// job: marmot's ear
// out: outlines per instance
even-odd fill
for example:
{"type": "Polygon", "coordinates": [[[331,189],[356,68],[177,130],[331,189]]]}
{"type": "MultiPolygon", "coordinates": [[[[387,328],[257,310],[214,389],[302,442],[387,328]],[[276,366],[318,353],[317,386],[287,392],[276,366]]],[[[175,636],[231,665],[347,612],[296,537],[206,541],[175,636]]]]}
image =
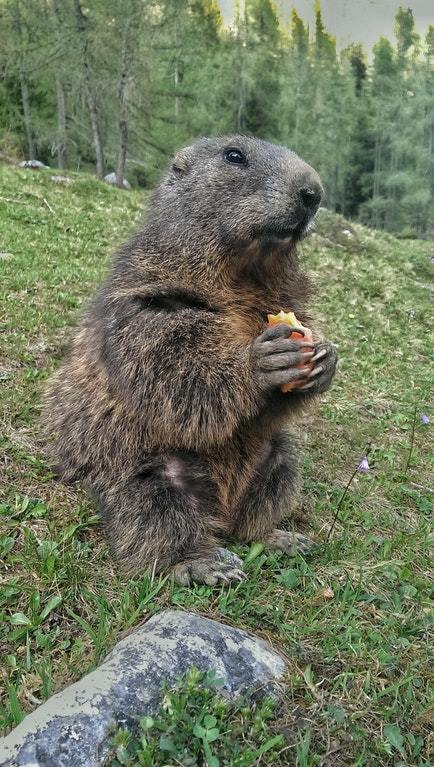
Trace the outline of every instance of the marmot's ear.
{"type": "Polygon", "coordinates": [[[171,170],[177,175],[184,175],[189,172],[192,164],[192,159],[191,148],[187,146],[187,148],[180,150],[175,156],[172,163],[171,170]]]}

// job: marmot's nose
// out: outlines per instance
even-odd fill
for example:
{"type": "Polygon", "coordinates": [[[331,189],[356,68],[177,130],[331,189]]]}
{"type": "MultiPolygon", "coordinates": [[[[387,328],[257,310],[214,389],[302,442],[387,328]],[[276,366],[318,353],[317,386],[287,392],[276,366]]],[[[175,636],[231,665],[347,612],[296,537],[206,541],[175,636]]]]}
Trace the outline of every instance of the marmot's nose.
{"type": "Polygon", "coordinates": [[[311,213],[315,212],[319,206],[321,200],[322,194],[322,188],[316,181],[302,187],[299,192],[304,206],[311,213]]]}

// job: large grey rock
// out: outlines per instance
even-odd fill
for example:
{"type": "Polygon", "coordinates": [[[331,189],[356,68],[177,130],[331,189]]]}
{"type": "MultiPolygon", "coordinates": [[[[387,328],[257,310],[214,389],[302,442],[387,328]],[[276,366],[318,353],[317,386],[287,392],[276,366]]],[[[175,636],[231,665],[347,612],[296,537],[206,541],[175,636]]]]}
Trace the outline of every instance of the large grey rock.
{"type": "Polygon", "coordinates": [[[41,169],[45,169],[49,167],[40,161],[32,159],[30,160],[26,160],[22,161],[19,163],[19,167],[29,169],[37,170],[41,169]]]}
{"type": "Polygon", "coordinates": [[[100,667],[53,697],[30,714],[5,738],[0,741],[0,766],[5,767],[94,767],[101,765],[108,752],[111,732],[114,726],[131,726],[139,716],[151,714],[159,707],[162,681],[173,681],[194,666],[204,672],[213,669],[225,684],[219,689],[231,699],[242,692],[246,694],[272,692],[274,683],[285,671],[285,662],[268,644],[245,633],[194,614],[177,611],[165,611],[152,618],[133,633],[118,643],[100,667]]]}

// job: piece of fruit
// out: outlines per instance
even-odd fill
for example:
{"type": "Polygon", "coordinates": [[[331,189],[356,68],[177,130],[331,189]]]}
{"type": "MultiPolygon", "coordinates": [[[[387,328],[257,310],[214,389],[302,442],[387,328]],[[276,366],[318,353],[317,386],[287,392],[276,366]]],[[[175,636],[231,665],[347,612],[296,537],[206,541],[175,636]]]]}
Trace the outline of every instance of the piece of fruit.
{"type": "MultiPolygon", "coordinates": [[[[293,331],[290,336],[293,340],[305,340],[311,343],[313,339],[311,330],[301,325],[293,312],[284,312],[282,309],[278,314],[274,315],[268,314],[267,317],[269,327],[280,323],[284,323],[292,327],[300,327],[304,332],[304,334],[297,331],[293,331]]],[[[303,385],[307,382],[307,379],[302,379],[300,380],[281,385],[281,390],[286,393],[303,385]]],[[[308,367],[313,368],[313,363],[308,361],[298,363],[297,367],[301,368],[308,367]]],[[[301,347],[300,351],[303,352],[311,351],[310,347],[301,347]]]]}

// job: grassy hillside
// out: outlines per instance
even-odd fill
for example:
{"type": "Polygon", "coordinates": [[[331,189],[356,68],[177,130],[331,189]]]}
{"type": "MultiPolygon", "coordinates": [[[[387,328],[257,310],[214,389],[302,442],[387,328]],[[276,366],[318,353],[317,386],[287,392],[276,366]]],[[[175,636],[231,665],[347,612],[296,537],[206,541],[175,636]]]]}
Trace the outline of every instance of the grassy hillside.
{"type": "MultiPolygon", "coordinates": [[[[260,764],[338,765],[424,765],[432,763],[434,743],[428,741],[433,712],[429,699],[430,667],[430,540],[432,505],[429,446],[433,412],[429,410],[432,307],[429,278],[434,252],[434,243],[399,241],[322,212],[315,235],[302,245],[302,259],[317,275],[320,299],[318,305],[327,337],[337,342],[341,359],[338,379],[317,412],[306,421],[303,508],[320,546],[310,560],[253,552],[245,565],[249,580],[232,588],[182,588],[165,579],[123,579],[108,554],[95,511],[82,492],[54,483],[38,445],[38,417],[44,381],[58,365],[81,308],[100,279],[111,251],[138,224],[146,201],[144,195],[119,191],[82,174],[72,174],[70,186],[55,185],[48,170],[38,173],[0,166],[1,382],[2,387],[0,461],[2,502],[0,506],[2,577],[0,596],[1,645],[4,651],[0,727],[8,730],[47,696],[91,669],[122,634],[168,604],[196,611],[265,636],[290,658],[290,674],[274,729],[284,733],[285,749],[269,763],[265,754],[260,764]],[[355,474],[343,498],[343,492],[361,458],[369,450],[369,472],[355,474]],[[422,423],[421,414],[431,416],[431,424],[422,423]],[[326,539],[337,513],[329,543],[326,539]]],[[[247,547],[236,549],[245,558],[247,547]]]]}

